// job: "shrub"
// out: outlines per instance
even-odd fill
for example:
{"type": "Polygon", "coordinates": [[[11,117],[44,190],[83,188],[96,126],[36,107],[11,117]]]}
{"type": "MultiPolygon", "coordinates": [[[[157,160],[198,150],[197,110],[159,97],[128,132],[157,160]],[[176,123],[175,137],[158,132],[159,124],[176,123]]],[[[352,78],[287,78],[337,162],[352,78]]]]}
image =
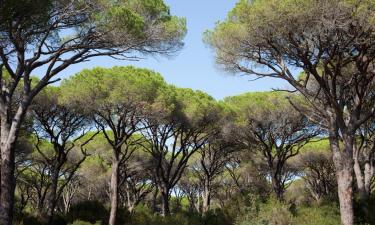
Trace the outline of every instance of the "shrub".
{"type": "Polygon", "coordinates": [[[243,215],[237,219],[237,225],[340,225],[340,216],[339,211],[337,206],[328,204],[319,206],[297,206],[293,204],[289,205],[281,203],[275,200],[270,200],[265,203],[258,204],[258,208],[243,215]]]}
{"type": "Polygon", "coordinates": [[[84,201],[72,206],[67,215],[67,218],[68,222],[78,221],[82,221],[89,222],[92,224],[96,223],[97,221],[101,221],[104,223],[106,222],[106,218],[108,214],[108,212],[106,209],[100,202],[96,201],[84,201]]]}
{"type": "Polygon", "coordinates": [[[297,209],[297,215],[293,220],[293,224],[298,225],[340,225],[340,215],[338,207],[333,205],[320,205],[322,206],[311,207],[303,206],[297,209]]]}
{"type": "MultiPolygon", "coordinates": [[[[79,220],[74,221],[72,224],[68,224],[71,225],[92,225],[94,224],[86,221],[79,220]]],[[[100,225],[100,222],[98,222],[93,225],[100,225]]]]}

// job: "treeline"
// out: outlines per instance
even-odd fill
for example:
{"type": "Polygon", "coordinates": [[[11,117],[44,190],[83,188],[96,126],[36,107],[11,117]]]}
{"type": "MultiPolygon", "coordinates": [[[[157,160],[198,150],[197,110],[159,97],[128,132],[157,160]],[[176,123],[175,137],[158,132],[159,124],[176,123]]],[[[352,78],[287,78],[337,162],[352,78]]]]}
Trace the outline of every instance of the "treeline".
{"type": "MultiPolygon", "coordinates": [[[[323,210],[318,216],[322,221],[333,220],[332,224],[338,224],[337,206],[328,202],[337,202],[335,171],[325,133],[292,106],[306,104],[299,95],[280,92],[263,92],[243,94],[218,101],[203,92],[168,85],[159,74],[149,70],[130,67],[115,67],[110,69],[98,68],[83,71],[62,81],[60,86],[48,87],[35,98],[26,116],[27,122],[22,128],[22,135],[16,147],[16,222],[23,224],[81,224],[88,223],[115,224],[173,224],[176,219],[185,220],[186,224],[247,224],[249,220],[267,221],[272,224],[275,217],[267,211],[280,210],[278,218],[286,221],[281,224],[289,224],[307,216],[298,210],[328,208],[327,213],[323,210]]],[[[370,135],[365,142],[373,143],[370,135]]]]}

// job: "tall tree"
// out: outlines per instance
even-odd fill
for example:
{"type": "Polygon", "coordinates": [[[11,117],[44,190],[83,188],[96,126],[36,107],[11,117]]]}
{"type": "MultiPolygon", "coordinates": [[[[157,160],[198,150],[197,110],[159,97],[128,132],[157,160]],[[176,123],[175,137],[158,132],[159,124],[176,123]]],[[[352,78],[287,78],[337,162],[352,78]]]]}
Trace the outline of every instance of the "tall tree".
{"type": "Polygon", "coordinates": [[[58,96],[61,96],[61,90],[56,87],[43,89],[43,92],[35,98],[31,107],[32,118],[34,119],[33,132],[37,140],[35,147],[41,156],[40,158],[47,167],[46,169],[50,176],[50,184],[46,191],[48,191],[48,205],[43,209],[46,213],[48,224],[52,224],[54,214],[58,199],[60,198],[64,189],[75,175],[75,173],[88,154],[85,146],[97,133],[88,134],[93,124],[85,114],[77,107],[72,104],[71,105],[62,103],[58,96]],[[49,154],[43,151],[40,146],[45,144],[46,140],[51,146],[54,152],[49,154]],[[82,154],[77,154],[78,150],[82,154]]]}
{"type": "Polygon", "coordinates": [[[142,121],[145,112],[153,102],[159,89],[165,85],[163,78],[157,73],[144,69],[137,69],[133,67],[115,67],[111,69],[96,68],[92,70],[85,70],[75,76],[70,78],[63,83],[62,88],[65,92],[68,101],[75,101],[82,105],[89,101],[92,103],[88,106],[84,105],[85,109],[91,114],[95,122],[99,127],[105,138],[112,149],[112,171],[110,188],[111,192],[111,208],[109,221],[109,225],[115,225],[119,200],[119,187],[120,167],[128,162],[133,153],[139,146],[139,142],[143,141],[143,137],[134,135],[144,129],[142,121]]]}
{"type": "MultiPolygon", "coordinates": [[[[229,140],[222,131],[216,132],[214,131],[213,135],[204,143],[197,153],[198,157],[196,161],[192,166],[195,173],[199,179],[202,187],[202,213],[205,214],[209,211],[210,208],[213,189],[213,183],[216,178],[225,170],[227,164],[236,148],[235,144],[229,140]]],[[[219,120],[218,122],[223,124],[224,120],[219,120]]]]}
{"type": "Polygon", "coordinates": [[[260,77],[269,77],[280,78],[288,82],[293,88],[304,96],[309,104],[303,111],[309,118],[313,120],[328,132],[337,177],[342,225],[354,225],[353,198],[353,146],[356,130],[374,114],[374,86],[375,34],[374,36],[375,1],[320,0],[316,1],[306,0],[298,0],[294,1],[286,0],[254,1],[240,0],[230,13],[225,21],[218,24],[214,31],[207,32],[206,41],[215,49],[217,62],[229,71],[243,73],[260,77]],[[306,76],[301,81],[293,72],[296,68],[305,72],[306,76]],[[311,85],[315,86],[312,91],[311,85]]]}
{"type": "Polygon", "coordinates": [[[1,86],[0,99],[1,133],[1,172],[0,225],[11,225],[14,200],[14,148],[22,121],[32,100],[45,86],[56,81],[55,77],[63,70],[74,64],[80,63],[96,56],[111,56],[126,59],[134,58],[137,53],[146,54],[166,54],[176,52],[182,45],[181,40],[186,33],[185,20],[170,15],[169,9],[162,0],[101,1],[59,0],[39,0],[35,1],[23,0],[2,0],[0,6],[0,82],[1,86]],[[35,85],[31,85],[31,74],[38,68],[42,71],[41,78],[35,85]],[[15,97],[15,91],[20,86],[22,91],[15,97]]]}
{"type": "Polygon", "coordinates": [[[309,122],[307,118],[297,111],[293,109],[287,98],[288,96],[283,93],[275,92],[264,92],[262,93],[249,93],[239,96],[229,97],[225,99],[228,105],[232,107],[237,116],[237,140],[247,149],[259,154],[265,164],[270,177],[274,193],[279,200],[283,200],[286,185],[293,175],[288,167],[288,160],[298,154],[300,149],[313,137],[317,135],[318,131],[309,122]]]}
{"type": "Polygon", "coordinates": [[[170,209],[169,205],[170,193],[180,179],[187,165],[189,159],[205,142],[212,135],[209,131],[218,117],[218,108],[213,98],[199,91],[193,91],[190,89],[177,88],[170,86],[164,89],[155,103],[152,110],[144,119],[146,129],[141,132],[148,141],[148,145],[144,146],[147,152],[149,152],[153,159],[153,171],[156,182],[162,197],[162,215],[167,217],[170,213],[170,209]]]}

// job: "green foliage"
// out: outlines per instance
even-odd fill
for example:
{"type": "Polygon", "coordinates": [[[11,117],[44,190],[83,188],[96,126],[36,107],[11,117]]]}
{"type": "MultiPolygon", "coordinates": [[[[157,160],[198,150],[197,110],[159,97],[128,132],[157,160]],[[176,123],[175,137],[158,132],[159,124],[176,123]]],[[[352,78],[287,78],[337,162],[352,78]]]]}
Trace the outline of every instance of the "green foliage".
{"type": "Polygon", "coordinates": [[[296,206],[293,204],[288,205],[272,199],[254,206],[254,208],[238,218],[237,225],[340,225],[340,216],[338,207],[335,205],[326,204],[318,207],[314,206],[296,206]]]}
{"type": "Polygon", "coordinates": [[[128,67],[114,67],[110,69],[104,68],[95,68],[91,70],[84,70],[64,81],[61,86],[64,94],[61,99],[70,102],[72,101],[78,104],[82,104],[89,109],[94,110],[102,105],[109,104],[113,105],[120,104],[126,104],[132,102],[136,102],[140,103],[145,102],[152,102],[157,95],[158,91],[165,83],[161,75],[152,71],[145,69],[138,69],[130,66],[128,67]],[[90,101],[90,105],[85,104],[90,101]]]}
{"type": "Polygon", "coordinates": [[[72,223],[68,225],[100,225],[100,223],[99,222],[95,223],[92,223],[80,220],[77,220],[72,223]]]}
{"type": "Polygon", "coordinates": [[[259,121],[280,120],[280,114],[284,115],[286,113],[290,114],[295,113],[295,111],[290,103],[290,99],[294,100],[298,99],[298,96],[289,94],[284,92],[274,92],[251,92],[243,94],[237,96],[233,96],[225,98],[223,104],[227,105],[227,110],[233,111],[231,112],[234,113],[235,117],[238,122],[242,122],[247,121],[250,117],[259,121]]]}
{"type": "Polygon", "coordinates": [[[156,225],[177,225],[175,224],[184,225],[230,225],[232,224],[225,216],[220,210],[214,211],[216,212],[210,211],[207,215],[203,217],[199,214],[195,213],[188,213],[183,211],[177,212],[172,215],[168,217],[163,217],[159,215],[152,213],[148,208],[143,206],[139,206],[135,212],[131,217],[129,222],[125,225],[147,225],[151,224],[156,225]]]}
{"type": "Polygon", "coordinates": [[[161,40],[164,40],[166,44],[181,39],[186,33],[186,23],[184,18],[180,18],[170,15],[169,7],[161,0],[146,0],[138,1],[140,0],[120,1],[104,1],[100,0],[97,2],[101,5],[101,10],[94,13],[91,20],[102,30],[116,30],[124,35],[130,36],[137,39],[147,39],[148,32],[150,29],[154,29],[158,30],[161,40]]]}
{"type": "Polygon", "coordinates": [[[312,142],[307,143],[299,150],[302,152],[313,152],[317,153],[321,152],[322,153],[326,153],[330,151],[330,149],[329,140],[327,139],[314,139],[310,141],[312,142]]]}
{"type": "Polygon", "coordinates": [[[313,206],[309,207],[305,206],[299,207],[297,211],[297,215],[293,218],[293,224],[298,225],[340,225],[340,215],[338,207],[334,205],[328,204],[324,205],[318,206],[313,206]]]}

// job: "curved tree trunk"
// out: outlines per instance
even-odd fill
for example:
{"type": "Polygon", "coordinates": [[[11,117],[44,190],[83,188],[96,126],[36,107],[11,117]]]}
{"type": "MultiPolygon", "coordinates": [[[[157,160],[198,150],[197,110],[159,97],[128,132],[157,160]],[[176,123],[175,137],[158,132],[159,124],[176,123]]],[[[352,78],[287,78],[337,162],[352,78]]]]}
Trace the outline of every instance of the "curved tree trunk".
{"type": "Polygon", "coordinates": [[[112,167],[112,171],[110,187],[111,195],[110,194],[111,201],[111,205],[109,221],[108,225],[115,225],[116,223],[117,212],[118,204],[118,195],[119,197],[118,190],[119,168],[119,161],[118,156],[114,156],[116,157],[113,157],[112,167]]]}

